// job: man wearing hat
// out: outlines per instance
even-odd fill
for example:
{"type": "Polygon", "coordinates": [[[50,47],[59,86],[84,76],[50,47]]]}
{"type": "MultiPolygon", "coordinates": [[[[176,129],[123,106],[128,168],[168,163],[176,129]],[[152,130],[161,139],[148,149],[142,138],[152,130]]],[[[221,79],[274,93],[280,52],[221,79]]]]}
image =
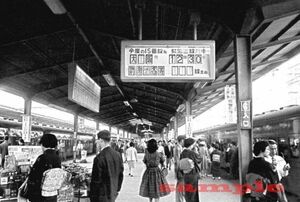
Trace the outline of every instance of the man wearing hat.
{"type": "Polygon", "coordinates": [[[202,160],[200,156],[195,152],[193,150],[195,146],[195,140],[192,138],[188,138],[184,140],[184,149],[181,154],[180,157],[180,166],[183,173],[184,185],[185,193],[184,195],[186,202],[199,202],[198,183],[200,169],[198,165],[199,164],[200,164],[202,160]]]}
{"type": "Polygon", "coordinates": [[[102,130],[97,134],[100,147],[100,151],[95,158],[93,164],[90,193],[91,202],[115,202],[119,191],[120,191],[123,180],[123,173],[124,169],[122,161],[120,154],[110,147],[110,143],[111,137],[110,132],[106,130],[102,130]]]}

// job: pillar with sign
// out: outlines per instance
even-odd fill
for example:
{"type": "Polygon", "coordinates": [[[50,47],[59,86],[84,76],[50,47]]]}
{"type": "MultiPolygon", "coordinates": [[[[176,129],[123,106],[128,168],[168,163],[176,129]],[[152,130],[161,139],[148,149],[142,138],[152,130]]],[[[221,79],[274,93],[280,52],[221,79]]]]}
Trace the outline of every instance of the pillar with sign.
{"type": "MultiPolygon", "coordinates": [[[[237,83],[236,87],[237,97],[237,116],[238,122],[237,126],[238,132],[238,141],[239,149],[238,147],[239,157],[239,170],[240,184],[245,184],[246,182],[245,178],[250,160],[252,159],[252,88],[251,71],[252,73],[251,64],[251,37],[247,35],[237,35],[234,42],[236,79],[237,83]]],[[[241,201],[247,201],[246,195],[241,195],[241,201]]]]}
{"type": "Polygon", "coordinates": [[[31,140],[31,116],[32,100],[28,98],[25,98],[24,109],[24,113],[22,119],[22,139],[23,139],[25,143],[29,143],[31,140]]]}
{"type": "Polygon", "coordinates": [[[75,114],[74,117],[74,123],[73,138],[73,161],[77,160],[76,159],[77,145],[77,141],[78,125],[78,114],[75,114]]]}
{"type": "Polygon", "coordinates": [[[186,120],[185,124],[186,122],[185,127],[185,131],[186,137],[192,137],[192,114],[191,105],[191,101],[190,99],[186,101],[186,115],[185,120],[186,118],[185,122],[186,120]]]}

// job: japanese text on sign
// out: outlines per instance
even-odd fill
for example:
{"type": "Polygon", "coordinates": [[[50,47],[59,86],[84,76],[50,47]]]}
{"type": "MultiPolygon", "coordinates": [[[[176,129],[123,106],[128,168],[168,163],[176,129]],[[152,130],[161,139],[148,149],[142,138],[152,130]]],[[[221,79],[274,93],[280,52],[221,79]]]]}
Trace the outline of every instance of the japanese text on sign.
{"type": "Polygon", "coordinates": [[[248,101],[241,101],[241,129],[250,129],[252,127],[251,110],[250,100],[246,100],[248,101]]]}
{"type": "Polygon", "coordinates": [[[137,81],[141,80],[150,82],[152,81],[163,80],[164,82],[185,81],[189,80],[193,81],[198,80],[214,80],[215,74],[215,45],[214,41],[122,41],[121,48],[122,53],[121,56],[121,77],[122,81],[137,81]]]}
{"type": "Polygon", "coordinates": [[[25,142],[30,142],[31,140],[31,116],[29,115],[23,115],[22,120],[22,138],[24,141],[25,142]]]}

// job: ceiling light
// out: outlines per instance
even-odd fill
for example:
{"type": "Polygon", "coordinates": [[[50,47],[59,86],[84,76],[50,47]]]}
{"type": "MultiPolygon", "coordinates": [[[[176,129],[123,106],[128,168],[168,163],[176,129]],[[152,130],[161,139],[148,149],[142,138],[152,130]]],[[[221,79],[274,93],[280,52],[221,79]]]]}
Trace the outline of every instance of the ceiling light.
{"type": "Polygon", "coordinates": [[[65,14],[66,12],[66,10],[64,6],[60,0],[44,0],[44,1],[50,9],[54,14],[65,14]]]}
{"type": "Polygon", "coordinates": [[[137,103],[139,101],[135,98],[133,98],[129,101],[132,103],[137,103]]]}
{"type": "Polygon", "coordinates": [[[110,87],[111,86],[115,86],[116,84],[114,80],[111,75],[112,74],[104,74],[102,75],[110,87]]]}
{"type": "Polygon", "coordinates": [[[196,89],[200,86],[201,82],[198,82],[194,83],[193,87],[196,89]]]}
{"type": "Polygon", "coordinates": [[[127,101],[123,101],[123,102],[126,106],[130,106],[130,103],[127,101]]]}

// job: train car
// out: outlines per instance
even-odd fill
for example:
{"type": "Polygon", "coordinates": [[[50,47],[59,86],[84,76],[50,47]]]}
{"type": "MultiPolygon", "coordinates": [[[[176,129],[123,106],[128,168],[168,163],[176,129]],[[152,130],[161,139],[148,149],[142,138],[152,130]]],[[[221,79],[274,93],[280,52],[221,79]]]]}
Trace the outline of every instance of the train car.
{"type": "MultiPolygon", "coordinates": [[[[293,145],[298,143],[300,138],[300,106],[291,106],[287,107],[281,108],[277,111],[272,111],[261,114],[254,116],[253,121],[253,136],[255,140],[262,139],[272,139],[277,140],[278,143],[283,144],[288,144],[293,145]]],[[[226,142],[237,141],[237,124],[226,124],[221,126],[217,126],[209,129],[198,130],[193,133],[194,137],[205,139],[209,142],[226,142]]]]}
{"type": "MultiPolygon", "coordinates": [[[[279,155],[284,156],[285,160],[290,163],[291,167],[288,177],[284,178],[283,181],[287,193],[300,197],[300,192],[299,194],[300,186],[299,182],[300,180],[300,111],[300,106],[288,106],[276,111],[271,111],[258,115],[254,116],[253,121],[253,136],[254,142],[259,140],[266,139],[272,139],[278,141],[278,149],[279,155]]],[[[237,124],[227,124],[225,125],[216,127],[204,130],[201,130],[194,132],[194,136],[199,138],[206,139],[209,143],[214,142],[219,142],[224,143],[233,141],[237,142],[237,124]]]]}
{"type": "MultiPolygon", "coordinates": [[[[65,146],[66,158],[73,158],[73,147],[74,143],[73,136],[73,132],[70,128],[66,129],[59,127],[51,127],[53,126],[37,123],[32,124],[31,139],[30,145],[38,145],[39,140],[43,133],[51,133],[55,135],[60,143],[64,143],[65,146]]],[[[9,130],[10,135],[10,143],[13,145],[17,144],[17,140],[21,138],[21,134],[22,124],[19,120],[12,120],[8,119],[0,118],[0,143],[4,140],[5,133],[9,130]]],[[[77,140],[83,144],[83,149],[87,150],[87,155],[95,153],[95,134],[80,133],[80,131],[77,135],[77,140]]]]}

